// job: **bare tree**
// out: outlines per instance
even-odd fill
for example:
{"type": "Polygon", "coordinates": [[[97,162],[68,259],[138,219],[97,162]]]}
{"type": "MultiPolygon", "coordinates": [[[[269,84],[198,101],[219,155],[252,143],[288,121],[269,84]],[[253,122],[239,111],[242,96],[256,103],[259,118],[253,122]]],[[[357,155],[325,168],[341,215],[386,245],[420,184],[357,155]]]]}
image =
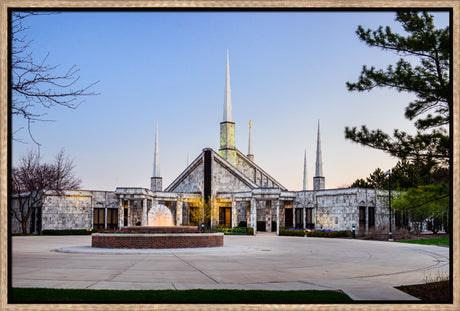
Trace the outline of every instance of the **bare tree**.
{"type": "Polygon", "coordinates": [[[60,194],[66,189],[78,189],[82,181],[75,176],[73,171],[74,167],[72,160],[65,156],[64,151],[62,151],[57,154],[53,163],[41,163],[40,154],[32,151],[21,158],[17,167],[12,168],[12,198],[15,203],[11,209],[12,216],[20,223],[24,234],[28,233],[28,224],[32,214],[41,206],[44,192],[49,191],[60,194]]]}
{"type": "Polygon", "coordinates": [[[83,87],[75,87],[80,78],[79,74],[79,69],[74,65],[67,69],[59,72],[59,65],[51,65],[47,63],[48,54],[41,61],[37,61],[33,56],[30,45],[33,40],[28,40],[25,33],[28,27],[24,26],[24,19],[34,15],[48,14],[47,13],[29,12],[24,12],[12,11],[11,28],[12,45],[11,50],[11,64],[12,76],[11,80],[12,100],[12,114],[21,116],[27,120],[29,135],[34,143],[40,145],[33,137],[31,129],[31,124],[36,121],[51,121],[43,119],[45,115],[43,108],[47,109],[56,106],[61,106],[73,109],[77,108],[81,103],[80,97],[98,94],[88,90],[98,82],[95,82],[83,87]]]}

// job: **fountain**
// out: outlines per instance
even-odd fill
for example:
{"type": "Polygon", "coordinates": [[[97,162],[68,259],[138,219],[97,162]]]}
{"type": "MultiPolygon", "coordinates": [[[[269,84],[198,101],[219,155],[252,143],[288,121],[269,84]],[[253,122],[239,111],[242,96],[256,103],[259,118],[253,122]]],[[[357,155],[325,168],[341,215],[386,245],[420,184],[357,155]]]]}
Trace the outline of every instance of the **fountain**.
{"type": "Polygon", "coordinates": [[[134,233],[98,233],[92,234],[92,247],[113,248],[187,248],[210,247],[216,247],[223,246],[223,233],[208,233],[200,232],[196,226],[175,226],[173,216],[170,209],[166,206],[161,204],[155,204],[149,211],[147,215],[147,222],[148,226],[125,227],[122,229],[132,230],[134,233]],[[195,232],[179,233],[183,230],[186,231],[197,231],[195,232]],[[134,231],[141,231],[147,233],[137,233],[134,231]]]}
{"type": "Polygon", "coordinates": [[[169,208],[166,206],[162,204],[155,204],[149,211],[147,217],[147,223],[149,227],[159,227],[157,226],[166,227],[172,227],[174,226],[174,222],[172,214],[169,208]]]}

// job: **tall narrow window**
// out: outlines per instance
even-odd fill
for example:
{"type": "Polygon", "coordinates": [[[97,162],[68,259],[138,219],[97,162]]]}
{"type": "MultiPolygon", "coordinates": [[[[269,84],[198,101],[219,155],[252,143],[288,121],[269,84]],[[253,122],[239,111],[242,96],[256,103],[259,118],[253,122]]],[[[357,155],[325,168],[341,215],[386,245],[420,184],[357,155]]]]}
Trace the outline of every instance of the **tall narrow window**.
{"type": "Polygon", "coordinates": [[[105,209],[103,208],[94,208],[94,215],[93,228],[96,229],[104,229],[105,219],[104,214],[105,216],[105,209]]]}
{"type": "Polygon", "coordinates": [[[107,209],[107,228],[109,229],[113,229],[118,227],[118,209],[107,209]]]}
{"type": "Polygon", "coordinates": [[[369,229],[374,227],[375,225],[375,211],[374,207],[368,207],[369,213],[368,211],[368,216],[369,220],[368,223],[368,227],[369,229]]]}
{"type": "Polygon", "coordinates": [[[359,229],[361,230],[365,230],[366,226],[366,207],[364,206],[360,206],[359,209],[359,229]]]}

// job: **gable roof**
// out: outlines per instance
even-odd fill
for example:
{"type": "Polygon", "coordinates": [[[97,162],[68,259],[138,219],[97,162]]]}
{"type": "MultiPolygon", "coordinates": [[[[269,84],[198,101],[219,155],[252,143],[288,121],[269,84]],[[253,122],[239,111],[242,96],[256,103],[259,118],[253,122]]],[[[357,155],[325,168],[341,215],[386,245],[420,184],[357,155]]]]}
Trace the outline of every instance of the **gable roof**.
{"type": "MultiPolygon", "coordinates": [[[[237,153],[237,157],[241,160],[245,162],[245,164],[251,167],[257,171],[261,173],[277,187],[284,191],[285,191],[289,190],[281,184],[275,179],[267,173],[259,166],[254,162],[247,158],[242,152],[237,149],[236,148],[237,153]]],[[[257,187],[262,187],[262,185],[257,185],[257,187]]],[[[246,177],[250,178],[249,176],[246,177]]]]}
{"type": "Polygon", "coordinates": [[[212,161],[220,167],[227,173],[230,175],[227,179],[233,179],[233,183],[239,183],[240,187],[246,189],[239,189],[242,190],[250,190],[260,187],[244,174],[237,169],[230,163],[223,158],[216,152],[210,148],[205,148],[199,156],[193,160],[191,164],[163,191],[173,192],[179,188],[187,179],[191,179],[192,175],[196,175],[193,179],[195,182],[194,188],[199,187],[197,188],[203,189],[203,173],[201,172],[204,168],[204,150],[210,150],[212,154],[212,161]]]}

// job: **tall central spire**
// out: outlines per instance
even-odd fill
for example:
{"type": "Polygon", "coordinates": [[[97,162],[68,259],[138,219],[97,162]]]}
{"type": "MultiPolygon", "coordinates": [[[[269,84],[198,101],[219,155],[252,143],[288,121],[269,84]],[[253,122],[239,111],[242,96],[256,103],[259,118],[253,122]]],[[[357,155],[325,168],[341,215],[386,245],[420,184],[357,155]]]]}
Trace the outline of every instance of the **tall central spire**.
{"type": "Polygon", "coordinates": [[[322,160],[321,142],[320,135],[320,124],[318,119],[317,143],[316,158],[316,169],[315,176],[318,177],[323,177],[322,160]]]}
{"type": "Polygon", "coordinates": [[[317,143],[316,158],[316,169],[315,176],[313,179],[314,184],[313,186],[314,190],[321,190],[325,189],[325,179],[323,175],[322,150],[321,152],[320,126],[319,120],[318,121],[317,143]]]}
{"type": "Polygon", "coordinates": [[[225,90],[224,105],[223,118],[223,122],[231,122],[232,120],[232,114],[231,93],[230,81],[229,60],[229,55],[228,50],[227,48],[227,52],[226,73],[226,79],[225,90]]]}
{"type": "Polygon", "coordinates": [[[230,82],[229,63],[229,59],[228,48],[227,51],[226,74],[225,94],[224,99],[223,120],[220,124],[220,144],[219,155],[236,167],[236,160],[235,135],[235,124],[232,120],[232,112],[231,95],[230,82]]]}

